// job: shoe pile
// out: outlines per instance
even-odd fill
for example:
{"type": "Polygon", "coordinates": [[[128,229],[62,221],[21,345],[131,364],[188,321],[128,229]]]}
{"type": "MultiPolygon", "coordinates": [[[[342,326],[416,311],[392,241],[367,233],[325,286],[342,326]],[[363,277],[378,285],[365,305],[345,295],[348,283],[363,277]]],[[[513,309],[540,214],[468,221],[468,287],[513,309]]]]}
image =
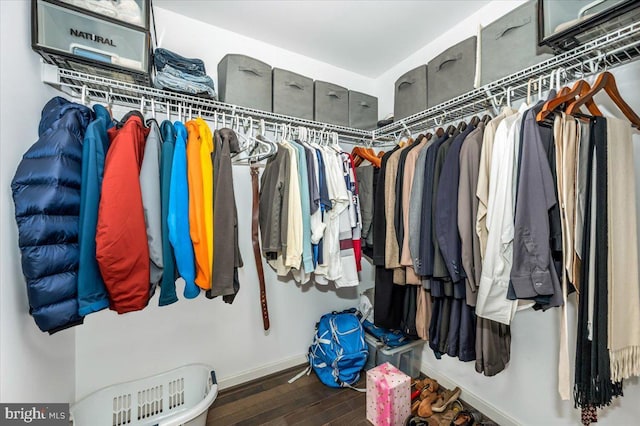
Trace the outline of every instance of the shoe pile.
{"type": "Polygon", "coordinates": [[[213,81],[206,73],[204,62],[199,59],[186,58],[168,50],[161,48],[157,48],[154,52],[154,63],[156,70],[156,75],[154,79],[154,87],[161,89],[166,89],[181,93],[211,98],[217,101],[217,96],[213,81]]]}
{"type": "Polygon", "coordinates": [[[407,419],[406,425],[411,426],[472,426],[482,421],[482,415],[478,412],[474,411],[464,410],[462,403],[458,401],[461,391],[458,387],[452,390],[447,390],[440,387],[437,381],[427,378],[426,379],[413,381],[412,386],[412,416],[407,419]]]}

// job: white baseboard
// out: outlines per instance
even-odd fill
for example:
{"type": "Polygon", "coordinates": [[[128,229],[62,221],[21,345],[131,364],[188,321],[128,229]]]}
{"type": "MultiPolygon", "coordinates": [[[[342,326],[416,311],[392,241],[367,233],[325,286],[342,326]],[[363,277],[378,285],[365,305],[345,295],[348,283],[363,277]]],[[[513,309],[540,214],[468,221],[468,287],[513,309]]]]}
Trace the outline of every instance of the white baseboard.
{"type": "Polygon", "coordinates": [[[248,370],[233,376],[223,378],[218,380],[218,385],[220,390],[255,380],[268,375],[299,365],[307,363],[306,353],[298,355],[253,369],[248,370]]]}
{"type": "Polygon", "coordinates": [[[467,403],[501,426],[518,426],[521,424],[507,413],[485,400],[480,396],[471,391],[430,366],[423,360],[421,364],[421,371],[429,377],[436,380],[446,388],[452,389],[457,386],[462,390],[461,398],[467,403]]]}

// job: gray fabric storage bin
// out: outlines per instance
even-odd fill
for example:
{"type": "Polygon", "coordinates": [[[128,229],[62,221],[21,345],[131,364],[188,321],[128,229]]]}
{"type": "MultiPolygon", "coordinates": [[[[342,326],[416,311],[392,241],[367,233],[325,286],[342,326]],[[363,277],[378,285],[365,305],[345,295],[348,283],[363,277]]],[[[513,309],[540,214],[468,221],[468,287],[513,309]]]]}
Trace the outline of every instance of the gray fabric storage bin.
{"type": "Polygon", "coordinates": [[[422,111],[427,108],[427,65],[422,65],[405,73],[395,82],[394,109],[394,119],[398,120],[422,111]]]}
{"type": "Polygon", "coordinates": [[[228,54],[218,63],[218,74],[219,98],[223,102],[265,111],[272,111],[272,69],[270,65],[258,60],[244,55],[234,54],[228,54]]]}
{"type": "Polygon", "coordinates": [[[321,81],[315,81],[314,86],[315,101],[314,102],[314,116],[315,121],[323,122],[343,126],[349,126],[349,112],[348,89],[334,84],[321,81]]]}
{"type": "Polygon", "coordinates": [[[537,1],[529,1],[485,27],[481,32],[481,84],[484,85],[548,59],[553,56],[537,46],[537,1]]]}
{"type": "Polygon", "coordinates": [[[378,116],[378,99],[376,97],[355,91],[349,91],[349,126],[354,128],[368,130],[372,130],[376,128],[378,116]]]}
{"type": "Polygon", "coordinates": [[[463,94],[473,89],[474,85],[476,66],[476,51],[477,37],[473,36],[451,47],[440,54],[430,61],[428,67],[428,107],[434,106],[463,94]]]}
{"type": "Polygon", "coordinates": [[[313,90],[313,79],[283,69],[273,68],[273,112],[309,120],[313,120],[313,101],[314,97],[313,90]]]}

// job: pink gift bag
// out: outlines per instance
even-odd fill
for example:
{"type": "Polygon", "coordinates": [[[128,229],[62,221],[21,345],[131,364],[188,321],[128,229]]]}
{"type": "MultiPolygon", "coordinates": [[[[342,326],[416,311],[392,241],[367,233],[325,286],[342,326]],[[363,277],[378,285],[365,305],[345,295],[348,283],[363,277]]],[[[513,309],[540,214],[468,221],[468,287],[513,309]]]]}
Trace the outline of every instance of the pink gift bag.
{"type": "Polygon", "coordinates": [[[411,413],[411,403],[410,399],[411,387],[411,378],[402,372],[391,364],[387,362],[367,371],[366,413],[367,419],[376,426],[402,426],[411,413]]]}

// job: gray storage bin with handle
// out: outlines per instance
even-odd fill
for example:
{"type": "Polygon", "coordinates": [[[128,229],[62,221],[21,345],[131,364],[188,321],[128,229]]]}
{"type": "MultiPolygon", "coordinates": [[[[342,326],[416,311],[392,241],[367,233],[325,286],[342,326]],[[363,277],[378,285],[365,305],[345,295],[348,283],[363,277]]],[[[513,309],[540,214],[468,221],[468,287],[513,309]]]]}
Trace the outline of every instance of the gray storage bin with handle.
{"type": "Polygon", "coordinates": [[[395,82],[394,109],[394,119],[398,120],[422,111],[427,108],[427,65],[422,65],[405,73],[395,82]]]}
{"type": "Polygon", "coordinates": [[[348,89],[331,83],[320,81],[315,81],[314,86],[315,99],[314,104],[314,113],[315,121],[323,122],[343,126],[349,126],[349,112],[348,89]]]}
{"type": "Polygon", "coordinates": [[[309,120],[313,120],[313,102],[314,98],[313,91],[313,79],[283,69],[273,68],[273,112],[309,120]]]}
{"type": "Polygon", "coordinates": [[[473,89],[474,85],[476,66],[476,51],[477,37],[473,36],[451,47],[440,54],[430,61],[428,67],[428,107],[434,106],[463,94],[473,89]]]}
{"type": "Polygon", "coordinates": [[[372,130],[376,128],[378,116],[378,99],[376,97],[355,91],[349,91],[349,126],[354,128],[366,130],[372,130]]]}
{"type": "Polygon", "coordinates": [[[272,111],[272,70],[271,66],[263,62],[245,55],[235,54],[228,54],[218,63],[218,73],[219,95],[221,101],[227,103],[265,111],[272,111]]]}
{"type": "Polygon", "coordinates": [[[481,61],[481,84],[484,85],[548,59],[554,55],[547,53],[549,49],[539,48],[537,41],[537,1],[529,1],[485,27],[481,32],[481,49],[480,53],[481,61]]]}

